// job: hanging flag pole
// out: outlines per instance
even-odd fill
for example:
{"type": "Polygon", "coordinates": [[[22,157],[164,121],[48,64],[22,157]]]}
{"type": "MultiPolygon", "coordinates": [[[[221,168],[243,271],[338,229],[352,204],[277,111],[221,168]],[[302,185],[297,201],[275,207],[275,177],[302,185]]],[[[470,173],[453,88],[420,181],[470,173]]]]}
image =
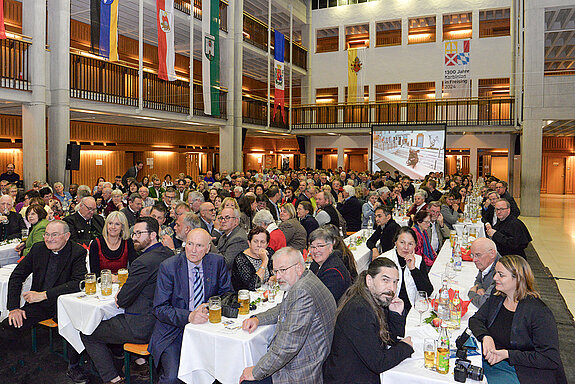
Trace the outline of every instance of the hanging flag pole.
{"type": "Polygon", "coordinates": [[[158,56],[159,60],[158,77],[163,80],[172,81],[176,80],[175,67],[174,27],[174,11],[173,0],[156,0],[156,10],[158,41],[158,56]]]}
{"type": "Polygon", "coordinates": [[[202,0],[202,83],[204,102],[204,114],[215,116],[220,116],[220,56],[219,33],[219,0],[202,0]]]}

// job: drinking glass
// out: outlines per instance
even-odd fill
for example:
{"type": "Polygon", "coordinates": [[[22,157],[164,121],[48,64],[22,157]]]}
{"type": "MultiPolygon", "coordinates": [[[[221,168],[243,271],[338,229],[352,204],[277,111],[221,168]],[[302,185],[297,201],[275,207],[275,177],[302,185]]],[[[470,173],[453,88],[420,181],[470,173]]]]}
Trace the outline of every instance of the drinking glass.
{"type": "Polygon", "coordinates": [[[112,275],[111,270],[107,269],[105,269],[101,271],[101,275],[99,279],[97,280],[99,280],[102,296],[111,296],[112,294],[112,275]]]}
{"type": "Polygon", "coordinates": [[[209,322],[212,323],[220,323],[221,321],[221,297],[219,296],[214,296],[209,298],[209,322]]]}
{"type": "Polygon", "coordinates": [[[239,312],[240,315],[248,315],[249,313],[250,299],[250,294],[248,290],[240,290],[238,293],[238,301],[240,305],[239,312]]]}
{"type": "Polygon", "coordinates": [[[79,286],[80,290],[85,292],[86,295],[95,295],[96,293],[96,275],[93,273],[89,273],[85,274],[85,279],[79,282],[79,286]],[[82,287],[82,283],[84,283],[84,287],[82,287]]]}
{"type": "Polygon", "coordinates": [[[122,287],[125,283],[126,282],[129,275],[128,269],[122,268],[118,270],[118,282],[120,287],[122,287]]]}
{"type": "Polygon", "coordinates": [[[414,308],[418,311],[420,315],[420,319],[419,326],[423,325],[422,324],[422,317],[423,313],[429,310],[429,303],[427,293],[424,291],[418,291],[417,294],[415,303],[414,308]]]}
{"type": "Polygon", "coordinates": [[[424,364],[425,368],[432,370],[434,370],[435,366],[436,343],[435,339],[429,338],[425,338],[424,341],[424,364]]]}
{"type": "Polygon", "coordinates": [[[21,230],[21,238],[22,242],[26,242],[28,238],[29,234],[29,230],[26,228],[21,230]]]}

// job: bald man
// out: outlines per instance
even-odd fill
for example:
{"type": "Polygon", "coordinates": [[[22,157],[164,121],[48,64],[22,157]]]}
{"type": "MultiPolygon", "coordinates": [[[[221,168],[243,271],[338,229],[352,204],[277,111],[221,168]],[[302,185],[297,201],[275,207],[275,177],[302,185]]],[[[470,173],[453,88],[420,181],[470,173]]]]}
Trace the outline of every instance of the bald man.
{"type": "Polygon", "coordinates": [[[490,238],[478,238],[472,243],[470,251],[472,259],[479,271],[475,281],[475,285],[469,289],[468,296],[474,305],[479,308],[484,304],[492,293],[495,285],[493,278],[495,274],[495,265],[501,256],[498,254],[496,245],[490,238]]]}
{"type": "Polygon", "coordinates": [[[187,235],[185,245],[185,251],[164,261],[160,266],[157,279],[157,285],[154,300],[154,313],[157,319],[148,349],[154,358],[154,363],[160,366],[159,384],[179,383],[177,378],[184,327],[189,323],[198,324],[205,323],[208,319],[206,303],[211,296],[221,295],[232,291],[231,280],[223,256],[209,252],[212,237],[203,228],[197,228],[190,231],[187,235]]]}

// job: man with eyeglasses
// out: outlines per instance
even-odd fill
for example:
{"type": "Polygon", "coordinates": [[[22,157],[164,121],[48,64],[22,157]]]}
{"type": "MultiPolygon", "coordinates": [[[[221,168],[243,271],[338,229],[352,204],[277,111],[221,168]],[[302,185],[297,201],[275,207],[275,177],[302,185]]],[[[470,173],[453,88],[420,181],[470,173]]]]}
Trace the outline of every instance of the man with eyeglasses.
{"type": "Polygon", "coordinates": [[[475,280],[475,285],[469,289],[468,296],[469,298],[476,307],[479,308],[484,304],[492,293],[495,286],[495,283],[493,278],[495,274],[495,265],[500,257],[497,251],[497,246],[491,239],[485,238],[479,238],[472,242],[470,250],[472,259],[479,271],[475,280]]]}
{"type": "Polygon", "coordinates": [[[532,239],[528,230],[524,223],[515,216],[511,214],[511,207],[509,201],[502,198],[495,202],[495,211],[498,221],[493,227],[488,223],[485,224],[486,233],[495,243],[499,252],[502,256],[509,255],[518,255],[526,258],[524,250],[532,239]]]}
{"type": "MultiPolygon", "coordinates": [[[[156,288],[157,272],[161,263],[173,255],[172,251],[158,242],[159,225],[155,219],[149,217],[139,218],[135,224],[131,235],[135,250],[142,253],[130,266],[128,278],[116,296],[117,307],[125,309],[125,313],[119,314],[108,320],[102,321],[91,335],[79,334],[92,361],[104,384],[116,384],[125,382],[114,365],[114,358],[108,344],[140,343],[144,344],[149,342],[156,321],[153,311],[153,302],[156,288]]],[[[137,359],[131,372],[140,376],[147,376],[149,369],[144,359],[137,359]]]]}
{"type": "MultiPolygon", "coordinates": [[[[39,322],[54,317],[57,310],[57,300],[60,295],[79,292],[79,283],[84,277],[87,272],[86,265],[86,250],[74,242],[70,240],[71,234],[67,222],[56,220],[48,223],[43,237],[45,241],[34,244],[27,255],[16,266],[9,278],[7,300],[8,318],[3,321],[1,325],[0,341],[4,346],[8,346],[7,342],[21,342],[29,330],[39,322]],[[30,290],[26,292],[22,292],[24,281],[32,274],[32,284],[30,290]],[[26,302],[23,306],[20,305],[22,296],[26,302]]],[[[79,357],[70,346],[70,367],[78,366],[79,357]]]]}
{"type": "Polygon", "coordinates": [[[0,197],[0,241],[20,238],[23,229],[27,229],[25,224],[22,216],[13,210],[14,200],[10,195],[4,195],[0,197]]]}
{"type": "Polygon", "coordinates": [[[520,210],[515,200],[512,195],[508,192],[508,186],[507,182],[501,180],[496,183],[496,190],[500,198],[507,200],[510,204],[511,214],[515,216],[515,217],[519,217],[520,215],[520,210]]]}
{"type": "Polygon", "coordinates": [[[160,371],[159,384],[180,383],[177,378],[184,327],[189,323],[196,324],[206,323],[208,319],[208,311],[206,303],[211,296],[222,295],[232,291],[230,276],[222,256],[209,252],[212,237],[202,228],[196,228],[189,232],[186,238],[185,251],[168,259],[161,264],[158,272],[157,285],[154,301],[154,313],[157,319],[148,349],[152,355],[156,366],[160,365],[160,371]]]}
{"type": "Polygon", "coordinates": [[[306,268],[302,253],[292,247],[286,247],[277,251],[273,256],[274,273],[282,290],[286,291],[286,295],[280,304],[243,322],[243,329],[251,333],[260,325],[277,324],[266,354],[253,366],[245,368],[239,381],[246,383],[252,382],[259,383],[290,383],[309,384],[322,383],[322,365],[330,352],[334,328],[336,304],[332,294],[315,274],[306,268]]]}
{"type": "Polygon", "coordinates": [[[211,202],[205,202],[200,205],[199,211],[201,223],[201,227],[207,231],[212,237],[214,244],[217,244],[218,240],[221,235],[221,233],[216,227],[215,219],[216,215],[216,210],[214,206],[211,202]]]}
{"type": "Polygon", "coordinates": [[[235,257],[249,247],[246,233],[239,225],[239,221],[240,211],[232,208],[224,208],[219,216],[220,223],[220,230],[222,233],[218,241],[217,246],[219,253],[224,256],[229,272],[231,270],[235,257]]]}
{"type": "Polygon", "coordinates": [[[64,219],[70,228],[70,239],[87,248],[90,242],[90,241],[101,235],[104,224],[104,220],[102,216],[95,214],[97,206],[94,197],[88,196],[81,199],[80,203],[77,207],[77,212],[64,218],[64,219]]]}

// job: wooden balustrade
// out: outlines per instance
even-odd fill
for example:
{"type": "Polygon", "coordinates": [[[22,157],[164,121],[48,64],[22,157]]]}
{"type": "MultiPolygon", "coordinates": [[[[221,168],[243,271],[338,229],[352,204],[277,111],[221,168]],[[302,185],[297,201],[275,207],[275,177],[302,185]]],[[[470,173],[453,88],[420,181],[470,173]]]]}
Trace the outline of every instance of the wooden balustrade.
{"type": "Polygon", "coordinates": [[[32,43],[20,40],[8,38],[0,40],[0,87],[28,91],[30,90],[29,73],[29,62],[28,49],[32,43]]]}
{"type": "MultiPolygon", "coordinates": [[[[220,1],[220,7],[219,11],[220,19],[220,30],[227,32],[227,8],[228,4],[226,2],[220,1]]],[[[179,10],[189,15],[191,12],[192,5],[190,0],[174,0],[174,8],[179,10]]],[[[195,19],[200,20],[202,19],[202,0],[193,0],[193,14],[195,19]]]]}

